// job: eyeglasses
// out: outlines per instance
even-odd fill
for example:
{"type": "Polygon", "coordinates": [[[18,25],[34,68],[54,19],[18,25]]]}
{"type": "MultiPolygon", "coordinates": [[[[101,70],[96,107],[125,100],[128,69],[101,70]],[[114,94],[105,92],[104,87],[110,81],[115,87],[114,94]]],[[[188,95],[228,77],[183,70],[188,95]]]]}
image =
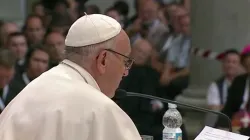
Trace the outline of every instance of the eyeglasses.
{"type": "Polygon", "coordinates": [[[124,60],[124,64],[127,70],[129,70],[131,68],[134,61],[135,60],[131,58],[122,54],[111,49],[104,49],[107,51],[120,55],[126,58],[126,60],[124,60]]]}

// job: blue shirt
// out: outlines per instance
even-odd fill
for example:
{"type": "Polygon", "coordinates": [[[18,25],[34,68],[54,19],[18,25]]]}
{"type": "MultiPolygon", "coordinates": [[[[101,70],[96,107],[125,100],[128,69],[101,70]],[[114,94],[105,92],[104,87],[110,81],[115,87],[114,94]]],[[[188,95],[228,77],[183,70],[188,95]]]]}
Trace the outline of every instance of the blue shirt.
{"type": "Polygon", "coordinates": [[[189,64],[189,58],[190,60],[189,54],[191,46],[191,43],[190,38],[182,35],[180,35],[176,37],[175,38],[172,42],[169,48],[168,48],[166,60],[165,61],[170,63],[176,68],[184,68],[188,66],[189,64]]]}

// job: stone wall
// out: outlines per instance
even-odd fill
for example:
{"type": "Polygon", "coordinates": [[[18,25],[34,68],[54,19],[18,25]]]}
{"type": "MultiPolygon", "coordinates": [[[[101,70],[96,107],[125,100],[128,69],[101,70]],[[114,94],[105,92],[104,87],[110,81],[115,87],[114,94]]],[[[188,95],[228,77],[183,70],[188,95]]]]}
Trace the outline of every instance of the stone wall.
{"type": "MultiPolygon", "coordinates": [[[[236,48],[240,50],[245,46],[243,45],[250,43],[250,17],[248,14],[250,11],[250,0],[242,0],[238,1],[232,0],[192,0],[191,6],[192,12],[191,11],[192,41],[192,46],[199,47],[205,49],[210,49],[217,52],[221,52],[226,49],[232,48],[236,48]]],[[[217,61],[209,60],[205,60],[198,57],[192,57],[191,72],[191,85],[193,86],[206,87],[210,81],[216,78],[220,75],[220,65],[217,61]]]]}

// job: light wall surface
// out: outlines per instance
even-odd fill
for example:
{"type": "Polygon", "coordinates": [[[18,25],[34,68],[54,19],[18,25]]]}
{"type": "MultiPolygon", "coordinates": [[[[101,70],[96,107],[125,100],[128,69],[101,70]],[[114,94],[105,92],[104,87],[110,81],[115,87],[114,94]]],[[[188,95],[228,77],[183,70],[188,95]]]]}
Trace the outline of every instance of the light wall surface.
{"type": "MultiPolygon", "coordinates": [[[[204,49],[210,49],[216,52],[222,52],[227,49],[231,48],[235,48],[241,50],[246,44],[250,43],[250,15],[249,17],[250,9],[250,0],[193,0],[191,2],[191,10],[192,43],[192,47],[198,47],[204,49]]],[[[205,86],[205,87],[213,80],[219,77],[221,73],[220,64],[217,60],[205,60],[199,57],[192,56],[191,63],[191,85],[200,87],[205,86]]]]}

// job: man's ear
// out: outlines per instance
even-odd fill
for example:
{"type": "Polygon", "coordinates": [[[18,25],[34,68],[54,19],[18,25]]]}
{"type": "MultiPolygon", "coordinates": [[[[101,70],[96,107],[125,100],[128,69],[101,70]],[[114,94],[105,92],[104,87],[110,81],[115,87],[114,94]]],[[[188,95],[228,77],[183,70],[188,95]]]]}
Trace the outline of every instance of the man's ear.
{"type": "Polygon", "coordinates": [[[98,71],[102,74],[104,74],[106,70],[107,62],[107,52],[105,51],[101,51],[97,57],[96,59],[97,67],[98,71]]]}

